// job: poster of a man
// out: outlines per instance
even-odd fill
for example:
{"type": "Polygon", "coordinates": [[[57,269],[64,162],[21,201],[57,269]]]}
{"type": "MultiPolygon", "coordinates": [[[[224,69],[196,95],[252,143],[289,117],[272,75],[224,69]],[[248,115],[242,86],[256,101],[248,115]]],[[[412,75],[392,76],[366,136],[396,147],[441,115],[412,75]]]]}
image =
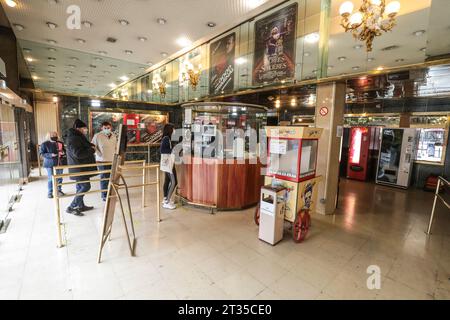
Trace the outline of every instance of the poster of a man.
{"type": "Polygon", "coordinates": [[[267,17],[260,20],[255,23],[255,51],[254,58],[253,85],[263,84],[265,82],[276,82],[295,77],[295,50],[296,28],[298,4],[296,3],[280,10],[267,17]]]}
{"type": "Polygon", "coordinates": [[[233,91],[234,85],[235,58],[236,34],[233,33],[218,40],[210,45],[210,55],[211,59],[210,74],[210,94],[216,94],[229,93],[233,91]]]}

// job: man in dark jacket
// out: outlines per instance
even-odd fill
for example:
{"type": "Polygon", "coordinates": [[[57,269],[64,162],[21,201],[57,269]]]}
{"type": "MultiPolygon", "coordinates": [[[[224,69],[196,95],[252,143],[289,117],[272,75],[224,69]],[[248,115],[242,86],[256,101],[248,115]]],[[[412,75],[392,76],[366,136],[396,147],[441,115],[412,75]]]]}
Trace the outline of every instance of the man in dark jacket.
{"type": "MultiPolygon", "coordinates": [[[[74,124],[73,128],[69,129],[66,135],[67,155],[68,165],[75,165],[96,164],[95,153],[95,146],[90,143],[86,136],[88,131],[87,126],[85,123],[78,119],[77,119],[74,124]]],[[[93,207],[86,206],[84,202],[84,195],[77,195],[65,212],[79,216],[84,216],[83,212],[85,212],[93,209],[93,207]]],[[[95,175],[89,176],[73,177],[72,180],[79,181],[76,186],[76,194],[82,194],[87,192],[91,189],[91,185],[89,179],[95,175]]],[[[91,171],[96,171],[97,169],[94,165],[93,167],[83,168],[76,168],[68,170],[71,173],[75,173],[91,171]]]]}
{"type": "MultiPolygon", "coordinates": [[[[59,140],[57,132],[49,132],[47,136],[47,140],[41,144],[40,149],[40,155],[44,158],[43,167],[46,168],[48,176],[48,198],[53,198],[53,168],[57,166],[62,166],[67,164],[65,147],[63,143],[59,140]]],[[[58,186],[58,194],[61,196],[65,195],[62,191],[62,186],[58,186]]],[[[56,170],[56,174],[62,174],[64,170],[56,170]]],[[[62,178],[57,180],[57,184],[61,184],[63,180],[62,178]]]]}

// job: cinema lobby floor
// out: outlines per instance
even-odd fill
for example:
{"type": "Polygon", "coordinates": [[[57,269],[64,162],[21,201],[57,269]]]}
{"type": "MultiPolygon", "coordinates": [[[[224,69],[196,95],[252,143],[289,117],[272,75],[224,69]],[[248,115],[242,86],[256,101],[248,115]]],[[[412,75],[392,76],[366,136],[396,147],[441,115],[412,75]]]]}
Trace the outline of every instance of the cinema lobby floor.
{"type": "Polygon", "coordinates": [[[294,244],[287,225],[283,242],[273,247],[258,240],[256,226],[253,221],[253,209],[240,212],[222,212],[212,215],[205,211],[185,206],[172,212],[162,211],[163,222],[157,223],[154,207],[156,198],[152,190],[147,190],[149,207],[142,211],[138,194],[133,194],[133,207],[137,236],[137,257],[130,257],[119,215],[114,224],[112,239],[105,247],[102,264],[96,264],[102,215],[102,204],[96,195],[88,195],[86,203],[95,205],[97,209],[80,218],[64,214],[66,247],[57,250],[53,202],[45,197],[46,179],[36,177],[24,189],[22,199],[11,214],[11,223],[6,233],[0,235],[0,299],[282,299],[450,299],[450,216],[443,208],[439,209],[432,237],[426,237],[425,232],[434,195],[416,190],[404,191],[363,183],[343,180],[341,184],[340,208],[335,216],[314,216],[312,230],[303,244],[294,244]],[[367,268],[373,264],[381,269],[381,290],[367,289],[367,268]]]}

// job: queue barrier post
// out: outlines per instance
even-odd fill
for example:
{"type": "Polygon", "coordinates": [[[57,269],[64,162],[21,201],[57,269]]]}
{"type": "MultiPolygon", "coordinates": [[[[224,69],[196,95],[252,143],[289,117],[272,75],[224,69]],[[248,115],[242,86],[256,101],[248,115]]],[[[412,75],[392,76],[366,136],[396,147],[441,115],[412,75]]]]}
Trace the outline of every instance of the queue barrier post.
{"type": "MultiPolygon", "coordinates": [[[[82,169],[96,167],[100,164],[94,164],[82,165],[68,166],[70,165],[54,167],[52,180],[56,222],[57,228],[57,247],[60,248],[64,247],[62,232],[61,212],[60,199],[63,198],[73,197],[77,195],[84,195],[104,192],[109,190],[92,190],[84,193],[74,194],[67,194],[63,196],[59,196],[58,189],[59,187],[65,185],[72,185],[83,182],[82,180],[58,183],[58,179],[63,178],[72,178],[77,177],[81,178],[87,176],[97,175],[107,173],[111,173],[111,170],[82,171],[82,172],[62,174],[57,174],[57,170],[82,169]]],[[[120,171],[137,170],[142,170],[142,174],[138,176],[130,176],[130,178],[137,177],[142,177],[142,183],[134,186],[128,186],[127,189],[138,188],[142,188],[142,204],[145,208],[145,187],[155,185],[157,186],[157,195],[158,199],[157,212],[158,222],[160,222],[159,193],[160,186],[159,183],[159,165],[147,165],[145,160],[139,160],[135,161],[129,161],[125,162],[125,165],[120,167],[120,171]],[[148,182],[146,178],[147,170],[150,169],[156,169],[157,173],[156,182],[148,182]],[[128,166],[134,164],[134,166],[128,166]]],[[[97,179],[95,180],[86,180],[86,182],[96,182],[111,179],[97,179]]],[[[112,165],[112,163],[101,163],[105,166],[112,165]]]]}
{"type": "Polygon", "coordinates": [[[431,235],[431,231],[435,216],[435,213],[437,205],[438,200],[440,200],[449,210],[450,208],[450,204],[440,195],[441,191],[441,186],[444,186],[444,191],[446,190],[445,189],[450,187],[450,182],[445,179],[442,177],[438,177],[438,181],[435,194],[430,218],[427,231],[426,232],[427,235],[431,235]]]}

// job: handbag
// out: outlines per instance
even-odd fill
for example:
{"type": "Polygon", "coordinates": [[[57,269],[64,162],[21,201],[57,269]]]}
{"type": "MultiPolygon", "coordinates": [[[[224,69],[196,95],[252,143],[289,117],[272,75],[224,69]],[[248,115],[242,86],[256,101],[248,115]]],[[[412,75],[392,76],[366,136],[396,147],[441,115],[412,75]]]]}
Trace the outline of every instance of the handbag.
{"type": "MultiPolygon", "coordinates": [[[[175,161],[175,155],[172,153],[168,154],[161,154],[160,169],[161,171],[169,173],[173,173],[173,169],[175,161]]],[[[172,143],[170,142],[171,150],[172,148],[172,143]]]]}

